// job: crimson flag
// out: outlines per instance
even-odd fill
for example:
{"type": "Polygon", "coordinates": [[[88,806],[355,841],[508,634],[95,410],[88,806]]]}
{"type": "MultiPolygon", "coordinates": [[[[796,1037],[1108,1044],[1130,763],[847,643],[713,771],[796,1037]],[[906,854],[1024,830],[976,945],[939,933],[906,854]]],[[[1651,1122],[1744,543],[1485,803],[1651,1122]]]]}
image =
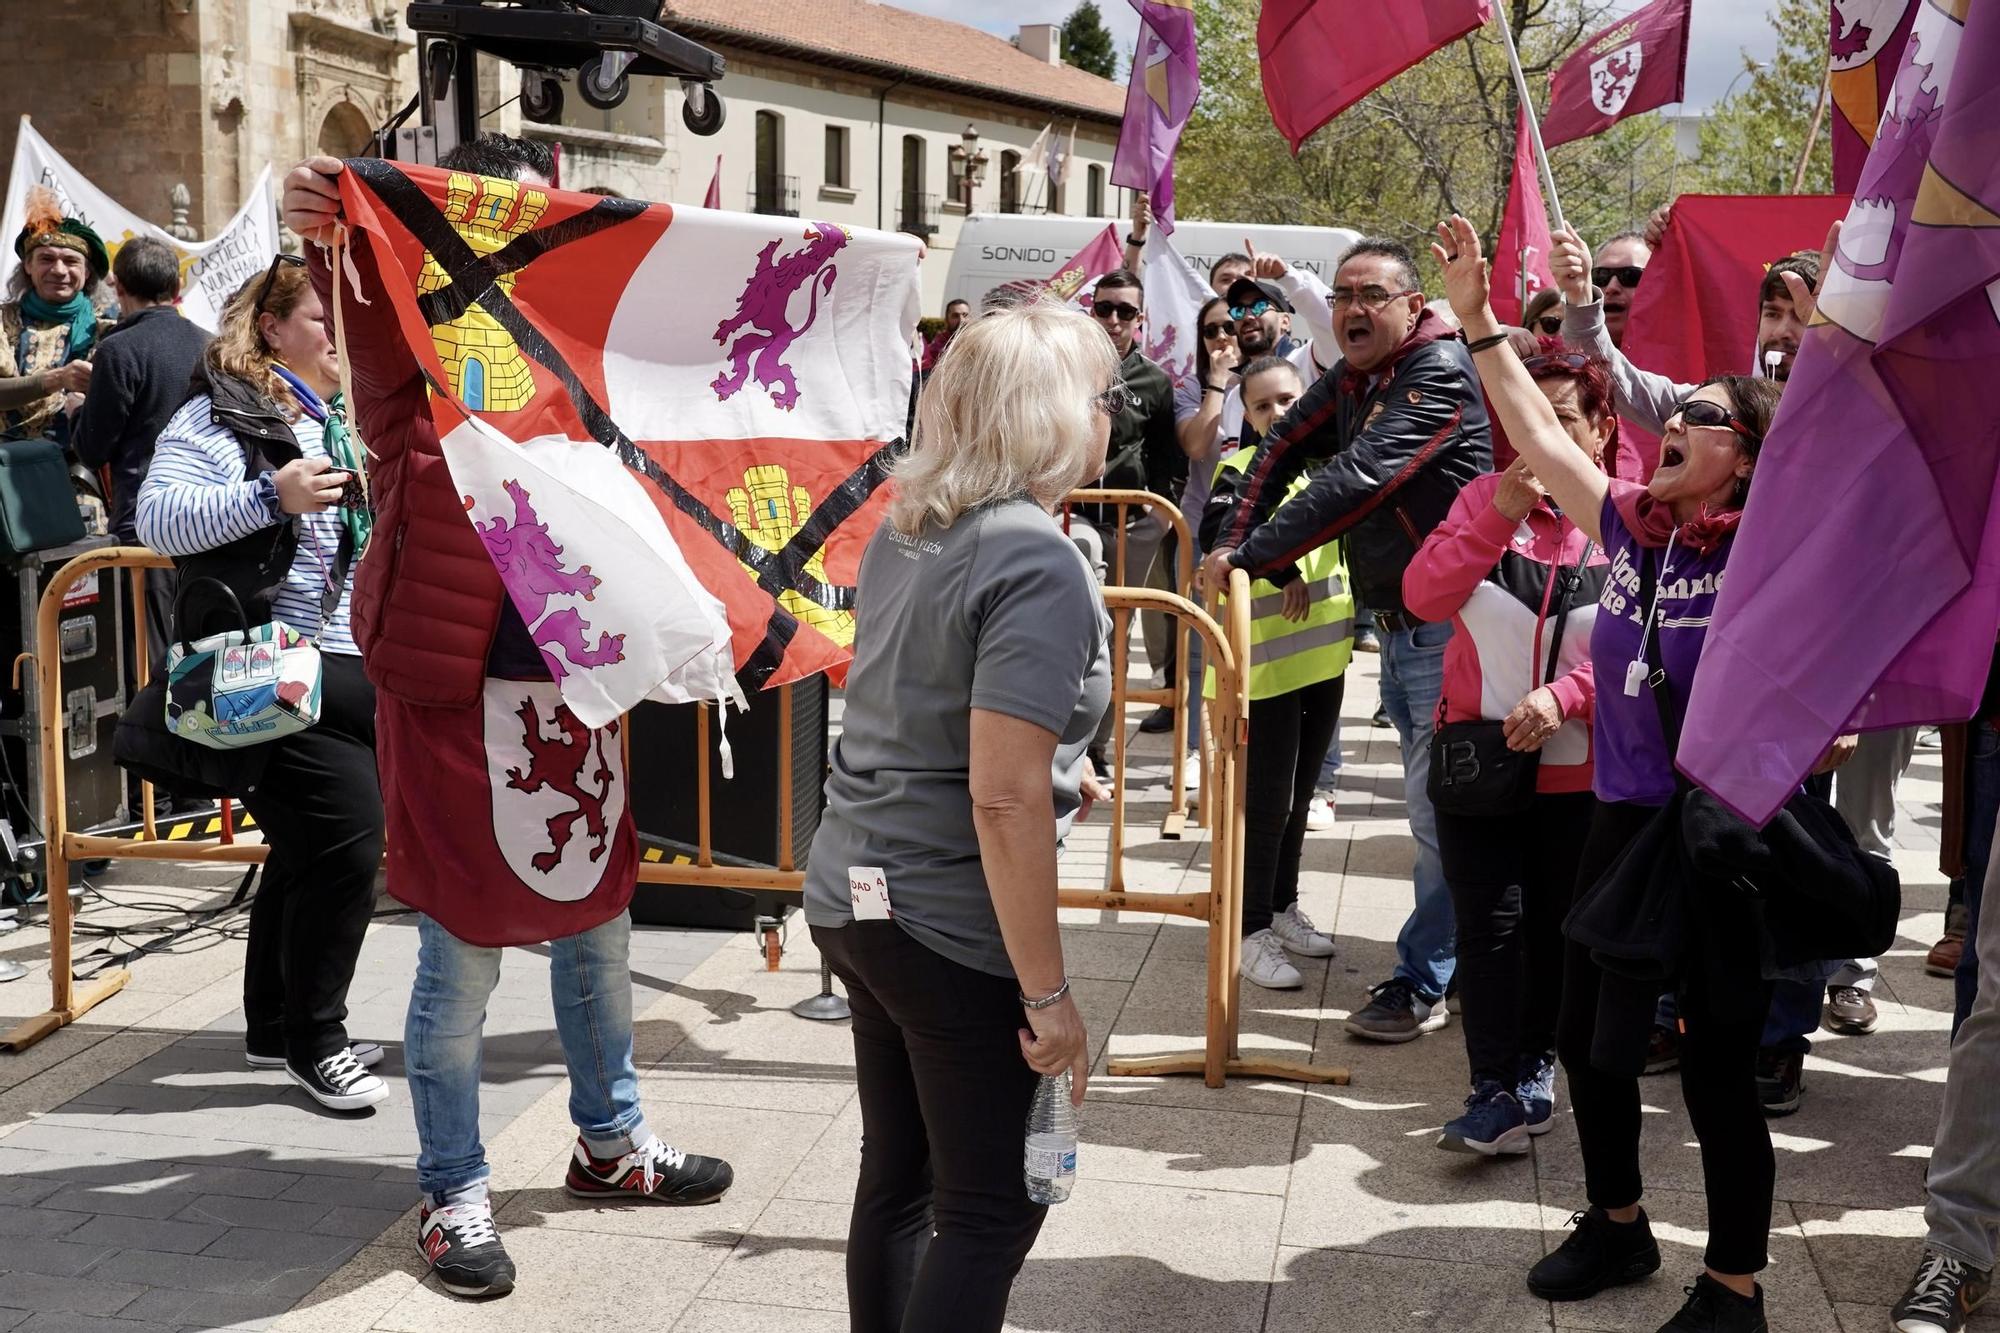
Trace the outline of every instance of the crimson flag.
{"type": "Polygon", "coordinates": [[[1526,109],[1522,107],[1517,118],[1517,139],[1511,184],[1494,253],[1492,281],[1492,305],[1497,316],[1507,324],[1519,324],[1527,300],[1554,283],[1548,259],[1552,240],[1526,109]]]}
{"type": "Polygon", "coordinates": [[[1381,84],[1488,21],[1491,11],[1490,0],[1265,0],[1259,17],[1258,46],[1264,92],[1276,126],[1296,152],[1308,136],[1381,84]]]}
{"type": "Polygon", "coordinates": [[[1834,189],[1841,192],[1854,192],[1902,62],[1903,51],[1922,0],[1832,0],[1831,13],[1829,82],[1833,109],[1831,133],[1834,157],[1834,189]]]}
{"type": "Polygon", "coordinates": [[[1844,215],[1850,201],[1844,196],[1683,196],[1674,203],[1662,243],[1649,262],[1633,305],[1621,351],[1636,365],[1683,383],[1696,383],[1714,374],[1755,374],[1755,342],[1762,277],[1774,261],[1799,251],[1819,252],[1831,223],[1844,215]]]}
{"type": "Polygon", "coordinates": [[[1542,121],[1543,143],[1553,146],[1601,133],[1623,118],[1683,99],[1691,0],[1655,0],[1591,37],[1553,76],[1550,102],[1542,121]]]}

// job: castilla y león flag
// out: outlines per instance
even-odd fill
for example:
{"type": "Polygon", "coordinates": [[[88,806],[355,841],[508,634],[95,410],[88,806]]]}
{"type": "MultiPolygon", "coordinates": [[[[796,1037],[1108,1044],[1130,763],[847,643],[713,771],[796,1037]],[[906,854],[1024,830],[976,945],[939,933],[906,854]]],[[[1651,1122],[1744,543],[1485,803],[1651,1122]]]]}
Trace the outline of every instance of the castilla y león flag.
{"type": "Polygon", "coordinates": [[[757,686],[844,671],[853,647],[853,587],[861,553],[887,501],[886,468],[905,430],[912,367],[907,336],[919,313],[916,240],[795,219],[653,205],[373,160],[351,160],[339,179],[348,223],[365,234],[402,332],[432,386],[431,411],[468,511],[572,712],[598,726],[644,698],[724,698],[732,667],[757,686]]]}
{"type": "Polygon", "coordinates": [[[1683,99],[1691,0],[1654,0],[1589,38],[1552,76],[1550,104],[1542,120],[1543,143],[1552,146],[1601,133],[1621,119],[1683,99]]]}

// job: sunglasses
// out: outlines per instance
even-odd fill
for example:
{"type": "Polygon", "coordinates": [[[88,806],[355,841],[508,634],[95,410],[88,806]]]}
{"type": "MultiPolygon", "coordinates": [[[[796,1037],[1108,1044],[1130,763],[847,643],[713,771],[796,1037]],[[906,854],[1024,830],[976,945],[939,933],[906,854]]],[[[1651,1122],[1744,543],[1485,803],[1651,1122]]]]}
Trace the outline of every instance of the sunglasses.
{"type": "Polygon", "coordinates": [[[1342,287],[1333,288],[1328,302],[1332,308],[1337,309],[1344,305],[1359,305],[1370,310],[1379,310],[1392,300],[1414,294],[1418,289],[1408,289],[1393,291],[1371,285],[1358,290],[1342,287]]]}
{"type": "Polygon", "coordinates": [[[1578,352],[1539,354],[1523,361],[1523,366],[1531,375],[1542,370],[1564,369],[1572,371],[1581,372],[1591,364],[1592,359],[1589,355],[1578,352]]]}
{"type": "Polygon", "coordinates": [[[1749,428],[1722,405],[1706,400],[1688,399],[1677,405],[1667,419],[1669,425],[1676,416],[1687,426],[1729,429],[1751,445],[1755,446],[1761,443],[1761,437],[1749,428]]]}
{"type": "Polygon", "coordinates": [[[288,266],[304,266],[306,260],[301,256],[281,252],[274,257],[259,286],[253,308],[253,314],[263,313],[277,275],[282,268],[288,266]]]}
{"type": "Polygon", "coordinates": [[[1235,330],[1231,323],[1214,323],[1204,324],[1201,329],[1201,336],[1206,340],[1213,340],[1227,336],[1233,336],[1235,330]]]}
{"type": "Polygon", "coordinates": [[[1608,288],[1614,280],[1627,289],[1634,289],[1640,284],[1644,271],[1641,266],[1594,267],[1592,271],[1592,283],[1600,289],[1608,288]]]}
{"type": "Polygon", "coordinates": [[[1561,331],[1563,322],[1560,316],[1543,316],[1536,321],[1536,326],[1539,332],[1548,336],[1558,336],[1561,331]]]}
{"type": "Polygon", "coordinates": [[[1139,308],[1128,303],[1105,301],[1095,301],[1092,307],[1093,314],[1099,319],[1108,319],[1114,317],[1122,321],[1129,322],[1137,319],[1142,312],[1139,308]]]}
{"type": "Polygon", "coordinates": [[[1229,313],[1232,320],[1240,321],[1246,318],[1259,318],[1276,308],[1273,302],[1267,299],[1261,299],[1248,307],[1230,306],[1229,313]]]}
{"type": "Polygon", "coordinates": [[[1132,400],[1132,390],[1123,380],[1119,380],[1093,397],[1093,406],[1107,416],[1115,419],[1127,410],[1132,400]]]}

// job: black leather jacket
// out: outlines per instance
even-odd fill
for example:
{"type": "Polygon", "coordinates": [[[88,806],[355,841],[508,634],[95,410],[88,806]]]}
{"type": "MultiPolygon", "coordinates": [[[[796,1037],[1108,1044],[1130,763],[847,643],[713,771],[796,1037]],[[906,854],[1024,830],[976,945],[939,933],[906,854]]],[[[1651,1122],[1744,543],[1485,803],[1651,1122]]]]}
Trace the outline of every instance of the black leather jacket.
{"type": "Polygon", "coordinates": [[[1348,537],[1348,568],[1363,603],[1372,611],[1403,611],[1402,573],[1426,536],[1442,521],[1463,485],[1492,467],[1488,413],[1471,359],[1461,338],[1428,310],[1372,383],[1342,362],[1320,379],[1274,427],[1241,485],[1240,498],[1218,545],[1235,547],[1231,562],[1256,577],[1284,573],[1300,556],[1338,537],[1348,537]],[[1274,511],[1273,507],[1302,469],[1318,467],[1304,492],[1274,511]]]}

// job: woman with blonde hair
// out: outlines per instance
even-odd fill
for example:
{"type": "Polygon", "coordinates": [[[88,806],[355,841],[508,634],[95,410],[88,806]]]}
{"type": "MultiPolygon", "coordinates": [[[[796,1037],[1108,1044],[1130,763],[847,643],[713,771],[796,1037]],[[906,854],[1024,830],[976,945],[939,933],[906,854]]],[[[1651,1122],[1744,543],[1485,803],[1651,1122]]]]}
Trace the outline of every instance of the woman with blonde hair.
{"type": "Polygon", "coordinates": [[[333,1110],[358,1110],[386,1099],[387,1086],[367,1069],[383,1057],[380,1046],[350,1043],[345,1027],[346,996],[370,916],[383,841],[383,816],[374,755],[374,696],[348,623],[352,578],[370,529],[360,490],[359,444],[347,434],[338,395],[339,365],[302,260],[281,254],[228,301],[189,398],[164,428],[137,503],[136,528],[143,543],[174,558],[180,588],[173,635],[182,642],[276,620],[318,644],[321,666],[321,712],[313,726],[280,739],[220,752],[165,732],[161,703],[150,691],[140,696],[121,731],[121,761],[134,719],[144,725],[149,765],[241,799],[270,846],[261,886],[251,909],[245,976],[246,1059],[254,1067],[281,1068],[313,1098],[333,1110]]]}
{"type": "Polygon", "coordinates": [[[1054,517],[1065,494],[1102,470],[1112,420],[1127,404],[1111,341],[1083,314],[1043,301],[967,323],[935,370],[919,402],[913,448],[896,468],[897,495],[860,564],[855,645],[842,732],[831,756],[826,809],[810,858],[804,896],[814,942],[848,986],[865,1141],[846,1257],[851,1323],[857,1333],[974,1333],[1002,1328],[1009,1291],[1046,1211],[1024,1190],[1022,1139],[1039,1076],[1069,1074],[1080,1106],[1088,1067],[1086,1030],[1069,991],[1057,922],[1056,863],[1062,837],[1096,791],[1084,755],[1110,698],[1109,623],[1093,575],[1054,517]]]}

